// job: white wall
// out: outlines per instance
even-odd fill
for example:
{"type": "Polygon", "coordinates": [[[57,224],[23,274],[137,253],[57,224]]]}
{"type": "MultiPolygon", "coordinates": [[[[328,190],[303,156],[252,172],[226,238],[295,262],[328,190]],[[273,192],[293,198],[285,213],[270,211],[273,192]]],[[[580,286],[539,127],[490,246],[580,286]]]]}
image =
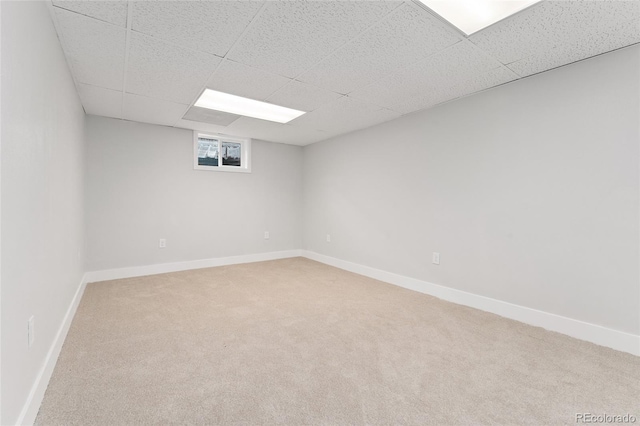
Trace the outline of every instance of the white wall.
{"type": "Polygon", "coordinates": [[[321,254],[633,334],[640,335],[639,212],[640,46],[634,46],[519,81],[371,128],[304,147],[304,176],[303,239],[305,248],[321,254]],[[431,264],[432,252],[441,252],[441,265],[431,264]],[[329,232],[332,242],[324,241],[329,232]]]}
{"type": "Polygon", "coordinates": [[[254,140],[252,144],[252,174],[193,170],[193,133],[187,130],[88,116],[87,121],[87,175],[86,198],[88,251],[87,271],[90,271],[297,249],[301,246],[301,183],[302,147],[271,143],[254,140]],[[167,238],[167,248],[158,249],[159,238],[167,238]],[[264,231],[270,231],[270,240],[264,240],[264,231]]]}
{"type": "Polygon", "coordinates": [[[6,2],[2,1],[2,61],[1,84],[2,97],[1,220],[1,264],[1,316],[2,424],[15,424],[42,369],[47,355],[83,275],[83,164],[84,114],[45,2],[6,2]],[[35,341],[32,349],[27,348],[27,320],[32,314],[35,318],[35,341]]]}

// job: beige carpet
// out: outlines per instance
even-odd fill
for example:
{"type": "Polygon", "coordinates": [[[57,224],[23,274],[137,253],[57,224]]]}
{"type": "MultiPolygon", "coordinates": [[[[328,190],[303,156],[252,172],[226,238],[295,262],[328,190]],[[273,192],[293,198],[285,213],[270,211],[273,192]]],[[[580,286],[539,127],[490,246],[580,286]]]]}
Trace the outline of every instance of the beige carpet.
{"type": "Polygon", "coordinates": [[[292,425],[411,424],[464,425],[471,424],[576,424],[576,413],[634,414],[640,423],[640,362],[639,358],[427,296],[301,258],[297,258],[88,284],[37,417],[37,425],[197,424],[292,425]]]}

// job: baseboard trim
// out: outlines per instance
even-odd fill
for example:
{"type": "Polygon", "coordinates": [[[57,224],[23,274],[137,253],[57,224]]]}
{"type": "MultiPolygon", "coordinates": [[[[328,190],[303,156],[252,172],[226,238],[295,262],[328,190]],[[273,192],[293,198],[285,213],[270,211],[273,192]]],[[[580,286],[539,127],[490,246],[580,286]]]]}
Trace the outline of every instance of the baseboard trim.
{"type": "Polygon", "coordinates": [[[33,425],[35,421],[40,407],[63,345],[85,289],[87,281],[85,273],[68,308],[61,325],[48,352],[43,365],[38,374],[16,424],[23,425],[33,425]]]}
{"type": "Polygon", "coordinates": [[[159,264],[94,271],[86,273],[86,282],[88,283],[143,276],[214,267],[281,259],[301,256],[301,250],[295,250],[279,251],[227,257],[168,263],[159,264]]]}
{"type": "Polygon", "coordinates": [[[385,271],[316,253],[311,251],[301,250],[302,256],[325,264],[429,295],[454,303],[478,309],[531,325],[539,327],[620,351],[640,356],[640,336],[553,314],[478,295],[385,271]]]}

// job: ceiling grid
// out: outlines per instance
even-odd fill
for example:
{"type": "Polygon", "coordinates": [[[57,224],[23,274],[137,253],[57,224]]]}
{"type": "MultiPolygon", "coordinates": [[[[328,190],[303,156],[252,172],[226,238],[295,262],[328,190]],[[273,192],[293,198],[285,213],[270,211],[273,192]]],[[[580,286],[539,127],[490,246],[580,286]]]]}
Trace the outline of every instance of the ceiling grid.
{"type": "Polygon", "coordinates": [[[63,0],[49,0],[51,14],[85,111],[89,114],[300,145],[304,145],[389,120],[529,76],[640,42],[640,0],[545,0],[473,34],[467,36],[418,1],[381,0],[361,2],[325,1],[186,1],[178,2],[63,0]],[[203,89],[207,88],[308,112],[287,124],[278,124],[252,118],[192,108],[203,89]]]}

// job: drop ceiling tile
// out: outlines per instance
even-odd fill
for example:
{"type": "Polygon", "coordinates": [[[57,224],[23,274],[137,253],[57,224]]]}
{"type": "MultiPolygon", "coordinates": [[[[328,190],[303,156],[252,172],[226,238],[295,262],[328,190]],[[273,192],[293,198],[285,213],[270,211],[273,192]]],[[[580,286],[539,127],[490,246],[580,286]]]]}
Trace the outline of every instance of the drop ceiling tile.
{"type": "Polygon", "coordinates": [[[312,111],[325,104],[333,101],[343,96],[331,91],[293,80],[288,84],[279,90],[267,99],[267,102],[307,112],[312,111]]]}
{"type": "Polygon", "coordinates": [[[291,144],[296,145],[305,145],[328,138],[330,135],[325,132],[310,128],[298,127],[287,124],[282,124],[246,117],[241,117],[229,126],[226,131],[230,134],[243,137],[249,137],[274,142],[291,144]]]}
{"type": "Polygon", "coordinates": [[[161,100],[128,93],[125,93],[124,97],[123,116],[124,119],[146,123],[171,126],[177,122],[182,116],[188,107],[188,105],[161,100]]]}
{"type": "Polygon", "coordinates": [[[470,40],[506,65],[531,56],[543,56],[548,50],[563,44],[577,42],[585,37],[602,32],[623,22],[640,19],[640,2],[636,1],[544,1],[514,16],[471,36],[470,40]]]}
{"type": "Polygon", "coordinates": [[[398,99],[387,107],[402,114],[406,114],[431,107],[435,105],[468,95],[493,87],[518,79],[518,76],[506,67],[502,66],[501,67],[472,75],[467,79],[459,81],[455,84],[449,85],[435,85],[428,90],[417,94],[411,97],[403,98],[398,99]]]}
{"type": "Polygon", "coordinates": [[[292,78],[297,76],[325,57],[333,51],[378,21],[402,3],[395,1],[311,1],[307,2],[297,1],[274,1],[269,3],[257,20],[239,42],[227,55],[229,59],[292,78]]]}
{"type": "Polygon", "coordinates": [[[258,1],[138,1],[133,3],[133,10],[132,29],[185,47],[221,56],[225,55],[242,33],[262,6],[264,2],[258,1]]]}
{"type": "Polygon", "coordinates": [[[474,75],[498,68],[501,64],[467,41],[462,41],[442,51],[373,83],[351,93],[350,96],[392,109],[396,105],[406,99],[429,93],[442,87],[450,87],[471,79],[474,75]]]}
{"type": "Polygon", "coordinates": [[[192,106],[186,113],[182,119],[186,120],[207,123],[223,126],[227,126],[239,118],[239,115],[203,108],[192,106]]]}
{"type": "Polygon", "coordinates": [[[52,0],[54,6],[71,11],[106,22],[114,24],[124,28],[127,24],[128,2],[117,0],[105,1],[83,0],[52,0]]]}
{"type": "Polygon", "coordinates": [[[131,35],[127,75],[127,92],[184,104],[191,104],[199,94],[211,74],[215,69],[222,59],[209,54],[181,48],[132,31],[131,35]]]}
{"type": "Polygon", "coordinates": [[[290,122],[291,125],[308,129],[311,128],[328,132],[332,134],[343,133],[363,128],[399,117],[399,113],[374,105],[345,96],[333,102],[326,104],[314,111],[308,113],[290,122]]]}
{"type": "MultiPolygon", "coordinates": [[[[180,118],[174,125],[174,127],[186,129],[195,130],[216,134],[223,135],[229,135],[228,132],[226,127],[212,124],[186,120],[180,118]]],[[[230,135],[231,136],[242,136],[240,135],[230,135]]]]}
{"type": "Polygon", "coordinates": [[[518,61],[509,64],[508,67],[523,77],[551,69],[616,49],[640,42],[640,21],[632,20],[612,26],[605,31],[586,35],[581,39],[571,43],[562,44],[547,51],[542,54],[535,54],[518,61]]]}
{"type": "Polygon", "coordinates": [[[82,104],[87,114],[116,118],[122,118],[122,92],[84,84],[78,84],[78,93],[82,104]]]}
{"type": "Polygon", "coordinates": [[[219,91],[258,100],[263,100],[280,88],[287,84],[290,80],[282,76],[228,60],[224,60],[216,72],[207,82],[207,87],[219,91]]]}
{"type": "Polygon", "coordinates": [[[458,42],[463,39],[457,32],[423,9],[411,3],[407,3],[392,13],[382,22],[370,29],[304,74],[298,79],[340,93],[348,93],[357,88],[368,84],[410,64],[421,60],[446,47],[458,42]]]}
{"type": "Polygon", "coordinates": [[[124,69],[126,30],[107,23],[59,8],[54,8],[56,19],[63,43],[65,53],[77,82],[83,83],[115,90],[122,90],[124,69]]]}

